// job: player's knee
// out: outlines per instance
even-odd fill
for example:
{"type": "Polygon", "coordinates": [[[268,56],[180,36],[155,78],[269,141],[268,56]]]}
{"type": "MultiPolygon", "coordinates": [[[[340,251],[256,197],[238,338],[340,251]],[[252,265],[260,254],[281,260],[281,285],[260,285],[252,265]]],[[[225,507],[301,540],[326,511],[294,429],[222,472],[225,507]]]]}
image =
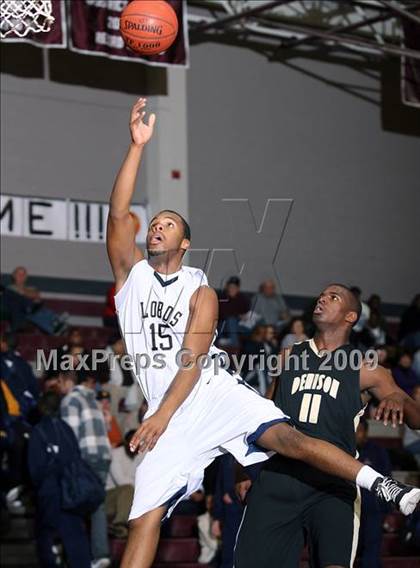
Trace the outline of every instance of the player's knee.
{"type": "Polygon", "coordinates": [[[129,525],[130,531],[138,531],[147,530],[151,529],[155,527],[159,527],[162,519],[162,513],[161,509],[156,509],[143,514],[144,515],[134,518],[129,521],[129,525]]]}
{"type": "Polygon", "coordinates": [[[258,440],[258,444],[269,450],[273,450],[278,453],[285,456],[297,459],[301,459],[305,454],[305,447],[306,437],[286,423],[281,423],[269,428],[258,440]]]}

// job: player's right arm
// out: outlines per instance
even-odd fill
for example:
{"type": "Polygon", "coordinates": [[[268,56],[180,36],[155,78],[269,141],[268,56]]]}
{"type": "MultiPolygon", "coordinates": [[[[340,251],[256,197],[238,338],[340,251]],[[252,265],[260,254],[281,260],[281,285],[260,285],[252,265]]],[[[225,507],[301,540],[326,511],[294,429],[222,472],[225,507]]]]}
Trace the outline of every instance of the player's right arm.
{"type": "Polygon", "coordinates": [[[145,113],[146,99],[140,97],[134,105],[131,112],[130,123],[131,143],[127,154],[116,178],[111,195],[107,229],[107,249],[116,283],[116,292],[122,287],[133,265],[143,258],[143,254],[137,247],[135,243],[135,221],[130,211],[130,207],[135,188],[136,181],[144,146],[151,138],[156,117],[151,114],[147,125],[143,120],[145,113]]]}

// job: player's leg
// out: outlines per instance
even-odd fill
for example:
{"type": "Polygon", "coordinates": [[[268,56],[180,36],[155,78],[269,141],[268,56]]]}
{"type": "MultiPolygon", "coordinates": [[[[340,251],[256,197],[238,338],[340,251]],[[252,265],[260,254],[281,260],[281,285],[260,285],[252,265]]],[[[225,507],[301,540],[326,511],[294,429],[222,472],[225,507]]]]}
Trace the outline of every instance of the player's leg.
{"type": "Polygon", "coordinates": [[[152,565],[155,556],[160,534],[161,521],[166,512],[166,507],[164,506],[148,512],[138,518],[130,520],[129,525],[128,539],[121,564],[121,568],[148,568],[152,565]]]}
{"type": "Polygon", "coordinates": [[[405,515],[411,514],[415,509],[420,501],[420,489],[404,485],[375,471],[369,466],[364,465],[334,445],[319,439],[306,436],[285,423],[279,423],[270,427],[256,440],[259,445],[266,449],[275,451],[282,455],[303,461],[329,474],[337,476],[347,480],[354,481],[358,486],[374,492],[382,500],[394,502],[405,515]]]}
{"type": "Polygon", "coordinates": [[[357,548],[360,519],[360,494],[352,487],[336,487],[332,485],[326,493],[322,492],[319,499],[306,510],[305,519],[305,527],[307,534],[311,566],[321,566],[327,568],[352,568],[357,548]]]}
{"type": "Polygon", "coordinates": [[[304,545],[304,539],[302,513],[302,495],[299,482],[288,477],[274,472],[262,471],[250,490],[247,500],[247,504],[237,537],[234,555],[234,568],[272,568],[278,566],[285,568],[297,568],[304,545]]]}
{"type": "Polygon", "coordinates": [[[280,423],[270,427],[257,440],[258,445],[270,450],[273,450],[282,455],[305,462],[329,474],[334,475],[350,481],[355,481],[357,476],[363,465],[358,461],[337,447],[325,441],[307,436],[303,434],[286,423],[280,423]]]}

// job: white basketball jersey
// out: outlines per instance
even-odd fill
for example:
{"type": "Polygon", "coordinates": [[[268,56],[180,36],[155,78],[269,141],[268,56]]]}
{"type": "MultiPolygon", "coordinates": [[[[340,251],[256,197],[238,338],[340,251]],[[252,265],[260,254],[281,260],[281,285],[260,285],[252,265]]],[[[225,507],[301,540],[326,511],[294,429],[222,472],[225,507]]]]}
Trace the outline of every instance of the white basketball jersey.
{"type": "MultiPolygon", "coordinates": [[[[176,273],[166,275],[156,272],[149,264],[147,260],[142,260],[134,265],[125,283],[115,297],[115,302],[121,330],[126,346],[127,354],[131,356],[135,364],[134,372],[146,399],[149,403],[154,399],[161,399],[180,368],[180,354],[189,316],[191,295],[201,286],[208,285],[207,277],[201,269],[184,266],[176,273]]],[[[220,351],[212,345],[210,350],[216,352],[220,351]]]]}

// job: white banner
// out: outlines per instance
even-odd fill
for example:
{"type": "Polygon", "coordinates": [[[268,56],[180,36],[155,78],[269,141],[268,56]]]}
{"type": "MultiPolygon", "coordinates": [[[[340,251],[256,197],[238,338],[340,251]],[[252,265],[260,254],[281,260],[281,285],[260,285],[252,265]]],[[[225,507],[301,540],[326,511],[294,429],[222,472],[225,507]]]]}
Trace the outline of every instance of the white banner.
{"type": "MultiPolygon", "coordinates": [[[[15,237],[38,238],[98,243],[106,241],[106,230],[108,210],[108,203],[103,203],[72,200],[66,200],[0,195],[0,215],[1,223],[0,230],[2,235],[15,237]]],[[[131,212],[139,219],[139,230],[136,237],[136,241],[145,244],[148,221],[146,206],[132,205],[131,212]]]]}

